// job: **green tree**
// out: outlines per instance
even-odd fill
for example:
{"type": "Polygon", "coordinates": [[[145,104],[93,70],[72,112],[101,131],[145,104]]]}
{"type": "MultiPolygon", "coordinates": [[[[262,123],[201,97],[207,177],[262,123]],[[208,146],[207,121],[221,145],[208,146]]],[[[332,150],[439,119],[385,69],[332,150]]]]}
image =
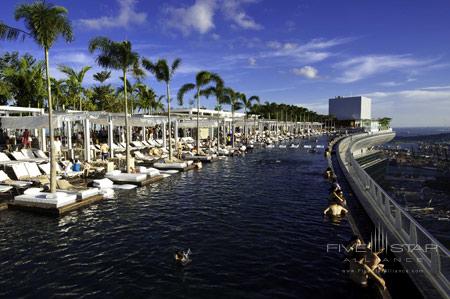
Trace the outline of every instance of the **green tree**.
{"type": "Polygon", "coordinates": [[[241,102],[244,109],[245,116],[244,117],[244,130],[245,138],[246,142],[248,142],[247,137],[247,122],[248,116],[247,112],[251,110],[253,101],[254,102],[259,102],[260,101],[258,96],[252,96],[248,98],[247,97],[244,93],[240,93],[239,96],[239,98],[241,102]]]}
{"type": "Polygon", "coordinates": [[[76,71],[74,68],[67,66],[63,65],[59,65],[58,68],[61,72],[65,74],[67,78],[65,81],[67,86],[67,90],[74,103],[73,107],[76,109],[76,103],[79,102],[79,110],[82,111],[83,94],[85,90],[82,85],[84,79],[86,74],[92,67],[90,66],[86,66],[82,67],[80,71],[76,71]]]}
{"type": "Polygon", "coordinates": [[[97,63],[104,68],[111,69],[121,70],[124,84],[124,101],[125,105],[124,109],[126,133],[126,156],[127,172],[131,171],[130,150],[129,146],[130,138],[130,129],[128,125],[128,111],[127,88],[127,73],[133,71],[135,72],[139,70],[139,53],[132,51],[132,45],[129,41],[115,42],[105,37],[97,37],[90,41],[89,46],[89,51],[92,53],[96,51],[100,51],[97,58],[97,63]]]}
{"type": "Polygon", "coordinates": [[[166,95],[167,103],[168,121],[169,143],[169,162],[173,159],[171,135],[172,135],[171,124],[171,113],[170,104],[171,100],[170,95],[170,84],[175,72],[179,67],[181,63],[181,59],[177,58],[171,63],[170,68],[168,63],[165,59],[161,59],[154,63],[147,59],[143,59],[142,63],[145,69],[146,69],[155,75],[156,79],[161,82],[165,82],[166,86],[166,95]]]}
{"type": "Polygon", "coordinates": [[[106,80],[110,79],[111,73],[110,71],[102,71],[93,75],[94,80],[100,83],[99,85],[94,85],[92,88],[92,98],[91,96],[92,101],[98,109],[102,111],[114,112],[121,111],[116,109],[121,105],[117,105],[117,100],[114,93],[114,89],[111,86],[111,84],[104,84],[106,80]]]}
{"type": "Polygon", "coordinates": [[[36,60],[29,57],[24,56],[18,59],[17,64],[14,62],[2,70],[2,78],[5,85],[9,89],[5,92],[9,93],[8,97],[15,99],[15,105],[29,107],[43,107],[44,101],[46,94],[44,75],[44,67],[43,62],[36,62],[36,60]]]}
{"type": "Polygon", "coordinates": [[[231,139],[232,147],[234,147],[235,135],[235,127],[234,123],[235,113],[236,110],[240,110],[242,108],[242,104],[240,100],[240,93],[239,93],[235,91],[231,88],[227,87],[228,88],[224,88],[224,91],[223,102],[229,105],[230,105],[232,114],[232,137],[231,139]]]}
{"type": "Polygon", "coordinates": [[[205,91],[211,83],[215,83],[216,88],[220,89],[223,88],[223,81],[218,74],[206,71],[200,71],[196,76],[195,84],[191,83],[184,84],[179,90],[177,96],[179,104],[183,106],[183,99],[186,93],[192,90],[196,90],[195,99],[196,99],[197,115],[197,130],[196,134],[197,148],[197,153],[200,153],[200,133],[199,135],[200,128],[199,124],[200,106],[200,97],[205,91]]]}

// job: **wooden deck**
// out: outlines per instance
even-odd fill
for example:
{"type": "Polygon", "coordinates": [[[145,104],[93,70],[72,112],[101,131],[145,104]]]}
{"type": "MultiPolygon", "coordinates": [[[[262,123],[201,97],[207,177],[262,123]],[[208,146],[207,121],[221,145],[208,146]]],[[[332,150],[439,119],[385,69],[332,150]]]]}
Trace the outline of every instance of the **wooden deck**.
{"type": "Polygon", "coordinates": [[[104,198],[103,195],[99,194],[82,200],[78,200],[74,203],[58,208],[46,206],[45,204],[37,203],[14,202],[8,203],[8,208],[11,209],[26,211],[40,214],[56,216],[60,216],[70,212],[86,206],[101,200],[104,198]]]}

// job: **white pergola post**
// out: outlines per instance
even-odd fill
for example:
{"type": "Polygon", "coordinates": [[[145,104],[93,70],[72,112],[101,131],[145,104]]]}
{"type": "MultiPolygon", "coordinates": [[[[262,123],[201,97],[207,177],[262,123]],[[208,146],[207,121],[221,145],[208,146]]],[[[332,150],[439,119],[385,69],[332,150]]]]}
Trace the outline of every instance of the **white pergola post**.
{"type": "Polygon", "coordinates": [[[178,120],[175,120],[174,125],[174,133],[175,143],[175,147],[177,150],[178,136],[178,120]]]}
{"type": "Polygon", "coordinates": [[[47,151],[46,134],[46,130],[47,129],[43,128],[41,129],[40,130],[40,134],[41,140],[40,144],[41,146],[41,150],[45,152],[46,151],[47,151]]]}
{"type": "Polygon", "coordinates": [[[142,140],[145,141],[146,141],[146,128],[144,125],[142,128],[142,140]]]}
{"type": "Polygon", "coordinates": [[[108,120],[108,143],[110,154],[111,159],[114,155],[113,143],[114,139],[114,133],[113,129],[114,129],[112,117],[110,116],[108,120]]]}
{"type": "Polygon", "coordinates": [[[163,122],[162,125],[162,134],[163,144],[163,148],[166,148],[167,144],[166,146],[166,122],[163,122]]]}
{"type": "Polygon", "coordinates": [[[70,159],[74,159],[74,153],[72,141],[72,123],[69,121],[66,122],[67,130],[67,141],[68,151],[70,159]]]}
{"type": "Polygon", "coordinates": [[[85,119],[84,124],[84,141],[85,161],[91,162],[90,140],[90,123],[89,119],[85,119]]]}

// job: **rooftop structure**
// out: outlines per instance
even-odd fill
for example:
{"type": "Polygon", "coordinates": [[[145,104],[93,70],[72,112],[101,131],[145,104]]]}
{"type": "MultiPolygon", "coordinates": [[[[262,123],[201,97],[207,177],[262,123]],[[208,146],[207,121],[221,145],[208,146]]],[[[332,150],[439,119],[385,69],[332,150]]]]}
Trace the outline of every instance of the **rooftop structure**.
{"type": "Polygon", "coordinates": [[[364,120],[371,119],[371,99],[366,97],[361,96],[349,97],[338,97],[329,99],[329,115],[335,116],[339,120],[364,120]]]}

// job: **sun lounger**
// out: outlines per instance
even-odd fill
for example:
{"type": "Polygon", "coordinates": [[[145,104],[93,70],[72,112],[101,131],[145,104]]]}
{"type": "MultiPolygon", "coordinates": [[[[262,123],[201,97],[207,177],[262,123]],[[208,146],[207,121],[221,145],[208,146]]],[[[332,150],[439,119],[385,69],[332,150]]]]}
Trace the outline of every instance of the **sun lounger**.
{"type": "Polygon", "coordinates": [[[124,152],[126,149],[121,146],[117,145],[119,144],[113,143],[112,144],[112,148],[114,152],[124,152]]]}
{"type": "Polygon", "coordinates": [[[0,193],[4,193],[9,192],[15,187],[8,185],[0,185],[0,193]]]}
{"type": "Polygon", "coordinates": [[[93,180],[93,183],[94,187],[98,187],[102,189],[105,188],[112,188],[113,184],[115,184],[111,180],[107,178],[102,178],[104,179],[99,179],[93,180]]]}
{"type": "Polygon", "coordinates": [[[0,182],[3,184],[11,186],[18,188],[26,188],[32,185],[33,183],[28,181],[24,181],[12,180],[4,171],[0,170],[0,182]]]}
{"type": "Polygon", "coordinates": [[[16,160],[21,161],[34,162],[39,163],[46,162],[46,160],[41,158],[31,158],[31,159],[26,157],[22,152],[14,151],[16,152],[11,152],[11,154],[16,160]]]}
{"type": "Polygon", "coordinates": [[[139,141],[134,141],[130,143],[132,144],[131,145],[136,148],[136,149],[141,150],[146,148],[146,146],[139,141]]]}
{"type": "Polygon", "coordinates": [[[151,162],[157,159],[155,159],[155,158],[151,156],[147,156],[138,151],[137,151],[134,153],[136,158],[139,160],[143,160],[145,162],[151,162]]]}
{"type": "Polygon", "coordinates": [[[39,158],[48,160],[49,158],[43,151],[39,149],[35,149],[34,151],[33,149],[33,154],[34,152],[35,156],[39,158]]]}
{"type": "Polygon", "coordinates": [[[22,163],[21,161],[11,160],[5,153],[1,152],[0,153],[0,164],[4,166],[7,165],[15,164],[18,163],[22,163]]]}
{"type": "Polygon", "coordinates": [[[89,188],[77,186],[72,185],[71,183],[66,180],[62,179],[61,180],[57,180],[57,187],[58,189],[70,194],[75,194],[77,195],[77,199],[85,199],[99,194],[99,189],[97,188],[89,188]]]}

